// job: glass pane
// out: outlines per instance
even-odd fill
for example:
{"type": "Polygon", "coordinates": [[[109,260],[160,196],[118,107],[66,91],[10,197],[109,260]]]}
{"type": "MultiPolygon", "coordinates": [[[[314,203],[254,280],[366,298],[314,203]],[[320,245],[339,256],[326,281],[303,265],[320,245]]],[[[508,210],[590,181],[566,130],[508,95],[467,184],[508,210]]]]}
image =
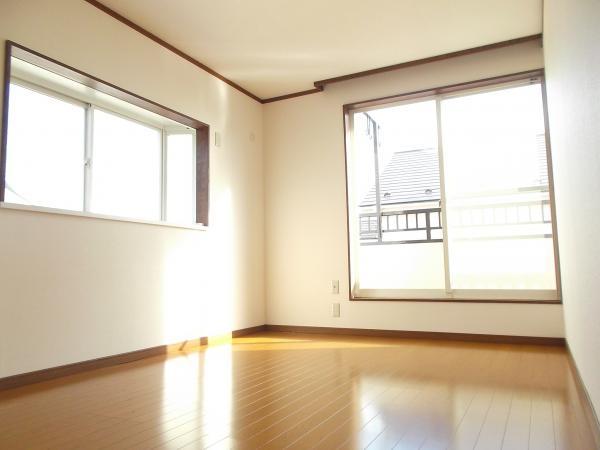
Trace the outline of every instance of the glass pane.
{"type": "Polygon", "coordinates": [[[161,220],[161,131],[101,110],[94,110],[92,179],[91,188],[91,212],[119,216],[155,220],[161,220]]]}
{"type": "Polygon", "coordinates": [[[450,279],[452,289],[503,289],[510,290],[555,289],[555,276],[552,227],[549,211],[550,205],[543,110],[540,84],[532,84],[446,99],[441,102],[448,226],[450,279]]]}
{"type": "Polygon", "coordinates": [[[196,173],[194,165],[195,161],[194,154],[195,150],[194,141],[194,136],[191,134],[173,134],[167,136],[167,202],[166,207],[167,221],[176,223],[187,224],[195,223],[196,219],[195,214],[195,197],[196,173]]]}
{"type": "Polygon", "coordinates": [[[431,228],[438,225],[438,216],[440,209],[440,181],[437,142],[437,117],[435,100],[378,109],[354,115],[354,147],[350,169],[351,190],[356,214],[351,220],[355,221],[357,230],[353,239],[353,273],[360,289],[429,290],[445,290],[444,253],[441,235],[431,228]]]}
{"type": "Polygon", "coordinates": [[[85,109],[81,106],[51,97],[15,84],[10,84],[5,197],[6,202],[75,210],[83,209],[84,171],[83,165],[84,149],[85,109]]]}

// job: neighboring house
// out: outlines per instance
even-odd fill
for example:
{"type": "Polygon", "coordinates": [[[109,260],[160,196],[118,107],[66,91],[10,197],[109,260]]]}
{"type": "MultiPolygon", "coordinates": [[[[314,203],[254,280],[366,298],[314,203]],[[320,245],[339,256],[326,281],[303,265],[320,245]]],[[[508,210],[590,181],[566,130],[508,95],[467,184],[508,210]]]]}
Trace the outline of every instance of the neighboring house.
{"type": "MultiPolygon", "coordinates": [[[[395,152],[379,177],[380,185],[380,202],[382,212],[411,209],[439,206],[440,195],[440,177],[438,153],[436,148],[422,148],[395,152]],[[423,203],[429,203],[425,207],[423,203]]],[[[539,166],[538,172],[539,176],[539,186],[549,186],[545,136],[540,133],[537,137],[537,147],[539,166]]],[[[374,185],[360,204],[361,212],[374,212],[376,204],[376,190],[374,185]]]]}
{"type": "MultiPolygon", "coordinates": [[[[362,244],[385,243],[408,243],[441,242],[442,238],[440,214],[440,172],[437,148],[423,148],[395,152],[379,176],[380,194],[381,232],[378,228],[376,193],[375,184],[370,190],[360,204],[360,233],[362,244]]],[[[548,172],[545,135],[537,134],[538,168],[539,179],[534,180],[534,185],[522,187],[522,192],[509,200],[513,205],[499,207],[492,204],[466,207],[461,214],[453,216],[455,225],[477,227],[473,220],[474,215],[480,215],[482,223],[500,225],[517,224],[521,225],[550,224],[550,200],[528,196],[527,192],[538,192],[543,193],[548,191],[548,172]],[[490,219],[484,218],[485,214],[494,216],[490,219]]],[[[550,237],[551,231],[543,229],[542,237],[550,237]]],[[[539,235],[539,229],[529,228],[539,235]]],[[[531,237],[529,232],[524,232],[523,236],[531,237]]]]}
{"type": "MultiPolygon", "coordinates": [[[[381,173],[379,178],[382,221],[382,232],[386,233],[394,242],[408,243],[425,242],[439,242],[441,235],[440,226],[439,210],[440,204],[440,179],[438,153],[436,148],[423,148],[395,152],[381,173]]],[[[379,236],[377,220],[376,189],[374,185],[360,204],[360,217],[361,239],[366,242],[387,240],[379,236]]]]}
{"type": "MultiPolygon", "coordinates": [[[[380,200],[382,211],[388,210],[393,206],[395,210],[398,205],[403,205],[401,209],[411,209],[407,206],[414,204],[437,202],[440,200],[440,176],[437,150],[433,148],[396,151],[379,177],[380,185],[380,200]]],[[[374,185],[360,204],[361,210],[376,206],[376,190],[374,185]]]]}

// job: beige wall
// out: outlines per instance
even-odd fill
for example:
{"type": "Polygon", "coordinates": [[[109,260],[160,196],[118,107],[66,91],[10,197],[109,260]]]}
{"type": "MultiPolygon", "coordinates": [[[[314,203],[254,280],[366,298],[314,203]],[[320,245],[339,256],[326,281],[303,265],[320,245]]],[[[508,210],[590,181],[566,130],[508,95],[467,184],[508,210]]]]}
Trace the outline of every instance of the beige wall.
{"type": "MultiPolygon", "coordinates": [[[[211,227],[207,232],[150,225],[0,209],[0,377],[266,323],[543,336],[563,336],[562,306],[488,304],[347,302],[347,256],[342,105],[349,102],[530,69],[543,67],[542,50],[533,43],[333,85],[323,93],[262,106],[126,27],[81,0],[2,0],[0,7],[0,40],[9,39],[205,122],[222,134],[222,147],[211,146],[211,227]],[[342,302],[341,318],[330,317],[331,302],[342,302]],[[330,295],[331,279],[340,279],[341,295],[330,295]],[[263,124],[265,153],[263,162],[263,124]]],[[[567,294],[578,295],[573,282],[567,294]]],[[[586,366],[588,379],[594,367],[586,366]]]]}
{"type": "Polygon", "coordinates": [[[262,108],[259,104],[169,52],[81,0],[1,0],[0,5],[0,42],[9,39],[207,123],[222,134],[222,147],[211,147],[211,224],[209,232],[30,212],[0,210],[0,377],[227,331],[264,323],[263,262],[262,108]]]}
{"type": "Polygon", "coordinates": [[[545,2],[544,33],[544,54],[546,59],[548,100],[555,179],[559,241],[561,255],[565,321],[568,342],[596,410],[600,411],[600,274],[599,268],[600,242],[597,236],[600,229],[600,204],[598,198],[600,186],[600,4],[597,0],[554,0],[545,2]]]}
{"type": "Polygon", "coordinates": [[[328,86],[323,93],[265,105],[265,194],[267,323],[279,324],[435,331],[542,336],[563,336],[562,306],[558,305],[531,305],[383,302],[369,303],[348,301],[347,249],[342,105],[346,103],[543,67],[542,51],[538,43],[529,43],[518,46],[378,75],[328,86]],[[341,302],[341,318],[331,318],[331,302],[341,302]],[[332,279],[340,279],[340,295],[330,294],[332,279]]]}

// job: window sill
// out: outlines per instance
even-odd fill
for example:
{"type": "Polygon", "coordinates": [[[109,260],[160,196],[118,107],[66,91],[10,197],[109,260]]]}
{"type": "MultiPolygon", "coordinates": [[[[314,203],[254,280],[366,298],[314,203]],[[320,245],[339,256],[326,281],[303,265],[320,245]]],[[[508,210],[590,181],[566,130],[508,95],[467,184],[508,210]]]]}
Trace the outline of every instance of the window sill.
{"type": "Polygon", "coordinates": [[[560,293],[553,289],[523,290],[495,289],[454,289],[448,292],[442,289],[419,290],[369,289],[356,289],[351,295],[350,301],[391,301],[453,303],[485,303],[560,304],[561,300],[560,293]]]}
{"type": "Polygon", "coordinates": [[[0,202],[0,209],[14,210],[31,212],[49,214],[55,214],[93,219],[106,220],[120,222],[136,223],[141,224],[165,227],[196,230],[205,230],[208,228],[202,224],[190,224],[190,225],[143,219],[138,219],[107,215],[90,213],[85,212],[46,207],[0,202]]]}
{"type": "Polygon", "coordinates": [[[411,302],[442,303],[493,303],[516,304],[538,304],[542,305],[557,304],[562,304],[562,300],[550,299],[493,299],[457,298],[408,298],[364,297],[352,297],[349,301],[368,302],[411,302]]]}

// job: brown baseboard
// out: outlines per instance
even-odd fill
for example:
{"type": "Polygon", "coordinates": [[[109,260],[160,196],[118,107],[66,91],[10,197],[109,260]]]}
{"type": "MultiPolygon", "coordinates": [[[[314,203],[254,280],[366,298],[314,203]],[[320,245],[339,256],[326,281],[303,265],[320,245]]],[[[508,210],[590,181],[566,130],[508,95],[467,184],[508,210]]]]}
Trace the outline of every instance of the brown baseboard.
{"type": "Polygon", "coordinates": [[[301,326],[279,325],[266,325],[264,330],[269,331],[328,334],[360,336],[383,337],[403,338],[408,339],[422,339],[445,340],[491,343],[521,344],[538,345],[565,346],[565,338],[500,335],[460,333],[416,331],[389,330],[346,328],[301,326]]]}
{"type": "Polygon", "coordinates": [[[241,337],[247,335],[260,332],[265,330],[265,325],[260,325],[258,326],[250,327],[242,329],[234,330],[233,331],[219,334],[208,337],[208,345],[218,345],[231,343],[232,339],[241,337]]]}
{"type": "Polygon", "coordinates": [[[584,420],[579,422],[585,422],[586,427],[587,426],[594,441],[589,443],[583,443],[588,447],[595,446],[593,447],[600,450],[600,422],[592,403],[588,392],[582,379],[577,365],[570,349],[567,344],[567,351],[569,359],[569,364],[576,389],[579,402],[584,415],[584,420]]]}
{"type": "MultiPolygon", "coordinates": [[[[413,339],[429,339],[497,343],[548,345],[565,346],[565,338],[535,337],[454,333],[388,330],[300,326],[278,325],[261,325],[247,328],[231,331],[231,337],[235,338],[264,331],[274,331],[285,332],[382,337],[389,337],[413,339]]],[[[93,370],[131,362],[143,359],[175,352],[187,351],[200,346],[204,346],[208,344],[210,338],[202,337],[201,338],[168,345],[164,345],[75,363],[11,376],[0,379],[0,391],[54,379],[93,370]]]]}
{"type": "Polygon", "coordinates": [[[243,336],[250,334],[261,332],[266,330],[267,325],[260,325],[256,326],[232,331],[232,337],[235,338],[243,336]]]}
{"type": "Polygon", "coordinates": [[[205,336],[201,338],[183,341],[178,343],[158,346],[125,353],[60,366],[11,376],[0,379],[0,391],[51,380],[67,376],[102,368],[118,365],[165,354],[174,353],[191,350],[200,346],[207,345],[208,340],[205,336]]]}

